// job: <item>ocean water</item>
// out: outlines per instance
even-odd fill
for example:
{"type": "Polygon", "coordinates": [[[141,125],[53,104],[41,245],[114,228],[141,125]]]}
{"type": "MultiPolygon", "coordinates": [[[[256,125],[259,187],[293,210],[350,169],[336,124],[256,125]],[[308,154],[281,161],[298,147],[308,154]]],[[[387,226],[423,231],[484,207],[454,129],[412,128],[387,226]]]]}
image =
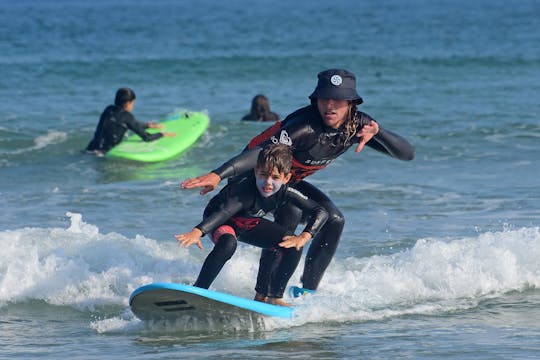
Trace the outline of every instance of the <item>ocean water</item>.
{"type": "MultiPolygon", "coordinates": [[[[0,359],[126,359],[218,358],[513,359],[537,359],[540,355],[540,146],[540,51],[540,2],[534,0],[506,1],[498,0],[256,1],[76,1],[0,0],[0,359]],[[307,103],[319,71],[332,67],[346,68],[357,74],[358,90],[366,102],[360,108],[378,120],[381,126],[400,134],[416,145],[416,159],[404,163],[367,149],[358,154],[351,151],[308,180],[327,192],[342,210],[347,221],[341,244],[316,296],[292,301],[297,308],[293,321],[267,319],[259,326],[236,324],[196,328],[142,323],[129,311],[128,297],[135,288],[154,281],[193,282],[211,244],[205,239],[205,250],[179,248],[172,235],[187,231],[198,222],[209,197],[179,188],[181,180],[205,173],[240,151],[249,139],[268,125],[239,121],[249,109],[252,96],[260,92],[268,96],[273,110],[284,116],[307,103]],[[164,163],[146,164],[92,157],[81,152],[91,138],[100,113],[121,86],[133,87],[138,98],[133,114],[140,120],[157,120],[177,110],[207,111],[212,124],[197,144],[180,156],[164,163]]],[[[211,288],[252,298],[260,250],[242,245],[211,288]]],[[[300,267],[290,283],[299,283],[300,267]]]]}

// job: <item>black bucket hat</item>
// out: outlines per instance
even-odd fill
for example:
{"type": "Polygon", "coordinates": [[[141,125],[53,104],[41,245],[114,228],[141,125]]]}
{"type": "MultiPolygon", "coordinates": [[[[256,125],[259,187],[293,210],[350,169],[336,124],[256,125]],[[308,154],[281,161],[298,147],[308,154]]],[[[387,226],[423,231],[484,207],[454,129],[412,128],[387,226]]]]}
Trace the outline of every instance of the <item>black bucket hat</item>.
{"type": "Polygon", "coordinates": [[[318,75],[318,82],[317,86],[313,92],[309,97],[310,99],[323,98],[330,99],[347,100],[355,102],[356,104],[360,104],[364,101],[358,94],[356,90],[356,80],[354,74],[346,70],[340,69],[331,69],[320,72],[318,75]]]}

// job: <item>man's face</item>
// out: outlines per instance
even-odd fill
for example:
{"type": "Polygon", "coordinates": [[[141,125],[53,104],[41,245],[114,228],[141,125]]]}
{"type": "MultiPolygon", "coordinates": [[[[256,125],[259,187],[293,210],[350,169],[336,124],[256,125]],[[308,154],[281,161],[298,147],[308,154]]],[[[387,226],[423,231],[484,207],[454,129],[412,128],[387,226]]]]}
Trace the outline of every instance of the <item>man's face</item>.
{"type": "Polygon", "coordinates": [[[317,98],[317,107],[321,116],[323,120],[326,125],[335,129],[339,128],[346,120],[349,114],[350,104],[348,100],[328,99],[321,98],[317,98]]]}

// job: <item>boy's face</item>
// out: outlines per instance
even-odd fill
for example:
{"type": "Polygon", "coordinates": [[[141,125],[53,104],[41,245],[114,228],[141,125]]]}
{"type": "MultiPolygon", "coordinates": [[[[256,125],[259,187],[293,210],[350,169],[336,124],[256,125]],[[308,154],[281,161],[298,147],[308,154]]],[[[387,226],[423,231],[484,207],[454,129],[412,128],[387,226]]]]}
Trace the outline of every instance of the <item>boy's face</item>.
{"type": "Polygon", "coordinates": [[[270,172],[270,169],[263,168],[259,167],[255,167],[256,185],[258,190],[263,197],[267,197],[271,196],[276,193],[280,189],[282,185],[286,184],[291,178],[291,173],[287,174],[278,171],[277,167],[274,167],[270,172]]]}
{"type": "Polygon", "coordinates": [[[126,102],[124,105],[124,109],[128,112],[131,112],[133,110],[135,102],[135,98],[134,100],[126,102]]]}

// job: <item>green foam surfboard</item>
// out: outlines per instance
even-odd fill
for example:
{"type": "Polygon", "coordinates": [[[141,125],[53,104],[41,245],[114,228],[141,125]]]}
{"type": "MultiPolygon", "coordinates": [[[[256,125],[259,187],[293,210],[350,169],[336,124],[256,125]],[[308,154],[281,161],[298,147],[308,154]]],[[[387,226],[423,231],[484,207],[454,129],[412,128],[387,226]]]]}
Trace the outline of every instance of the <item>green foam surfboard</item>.
{"type": "Polygon", "coordinates": [[[209,123],[209,118],[207,114],[203,112],[181,112],[172,115],[160,123],[164,125],[162,129],[147,129],[149,133],[162,132],[171,132],[177,135],[174,137],[163,137],[155,141],[145,142],[136,134],[132,134],[125,139],[118,145],[105,154],[109,157],[120,158],[144,162],[157,162],[169,159],[178,155],[195,143],[208,127],[209,123]]]}

